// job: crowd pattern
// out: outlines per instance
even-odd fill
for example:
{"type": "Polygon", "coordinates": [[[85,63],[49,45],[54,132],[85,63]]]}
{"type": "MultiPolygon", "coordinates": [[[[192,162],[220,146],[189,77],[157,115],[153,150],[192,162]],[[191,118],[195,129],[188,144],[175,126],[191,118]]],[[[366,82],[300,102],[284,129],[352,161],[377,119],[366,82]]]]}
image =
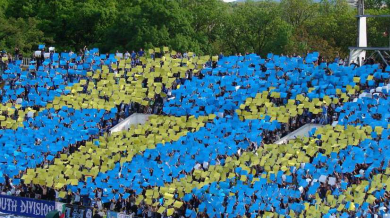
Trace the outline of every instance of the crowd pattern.
{"type": "Polygon", "coordinates": [[[383,68],[376,64],[358,67],[341,65],[337,62],[321,63],[317,52],[310,53],[305,57],[288,57],[271,54],[263,58],[255,54],[240,56],[197,56],[193,53],[183,54],[164,48],[157,48],[146,53],[141,51],[134,56],[115,54],[100,55],[98,49],[92,49],[80,55],[65,53],[54,53],[43,61],[25,66],[19,61],[9,62],[2,78],[0,118],[0,180],[2,193],[93,206],[100,212],[109,210],[148,217],[296,217],[369,217],[386,214],[389,208],[390,173],[389,160],[390,130],[389,67],[383,68]],[[145,124],[133,126],[128,130],[112,133],[109,129],[136,112],[153,114],[145,124]],[[280,138],[308,123],[322,124],[320,128],[312,129],[307,137],[298,137],[282,144],[276,144],[280,138]]]}

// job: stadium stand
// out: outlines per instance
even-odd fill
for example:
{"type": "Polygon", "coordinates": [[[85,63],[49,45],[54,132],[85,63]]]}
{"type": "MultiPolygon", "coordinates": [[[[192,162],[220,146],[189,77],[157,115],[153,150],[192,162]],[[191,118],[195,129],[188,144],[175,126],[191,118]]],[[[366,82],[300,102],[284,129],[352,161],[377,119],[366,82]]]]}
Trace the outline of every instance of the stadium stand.
{"type": "Polygon", "coordinates": [[[1,91],[2,95],[0,141],[1,146],[0,163],[0,179],[2,194],[50,200],[94,207],[97,214],[125,213],[131,216],[160,217],[271,217],[282,215],[288,217],[370,217],[386,214],[389,206],[390,175],[389,160],[389,109],[388,90],[384,87],[389,81],[390,67],[383,69],[376,64],[359,67],[340,65],[336,63],[318,63],[319,54],[315,52],[303,57],[288,57],[269,54],[265,59],[255,54],[222,57],[198,56],[192,53],[184,55],[163,47],[132,57],[99,54],[99,49],[86,50],[82,55],[55,52],[47,59],[31,63],[28,69],[22,69],[20,60],[8,62],[2,78],[6,82],[1,91]],[[134,113],[152,114],[145,124],[133,126],[128,130],[110,134],[109,129],[134,113]],[[309,137],[299,137],[279,145],[273,144],[287,134],[311,122],[324,126],[310,130],[309,137]],[[371,89],[378,90],[376,94],[366,95],[371,89]]]}

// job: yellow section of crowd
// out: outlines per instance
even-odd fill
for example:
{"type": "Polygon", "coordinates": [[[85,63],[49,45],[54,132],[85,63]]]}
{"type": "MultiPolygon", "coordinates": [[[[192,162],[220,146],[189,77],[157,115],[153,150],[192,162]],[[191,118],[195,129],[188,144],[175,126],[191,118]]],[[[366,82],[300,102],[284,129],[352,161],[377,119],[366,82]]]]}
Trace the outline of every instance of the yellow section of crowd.
{"type": "Polygon", "coordinates": [[[269,97],[277,99],[280,98],[280,93],[276,92],[271,92],[265,91],[262,93],[258,93],[255,98],[248,98],[244,104],[240,105],[240,109],[237,109],[236,112],[240,117],[242,119],[264,119],[266,115],[271,116],[271,121],[276,120],[282,123],[288,123],[289,119],[298,115],[302,115],[304,110],[307,109],[314,114],[318,114],[322,113],[322,106],[327,105],[333,104],[337,104],[340,102],[345,102],[349,101],[350,97],[345,93],[341,93],[341,90],[337,90],[338,97],[325,96],[321,101],[318,97],[311,100],[307,97],[305,97],[301,94],[297,95],[295,99],[289,99],[286,105],[281,106],[277,106],[272,102],[270,101],[269,97]],[[299,104],[296,102],[299,101],[299,104]]]}
{"type": "MultiPolygon", "coordinates": [[[[45,107],[41,107],[40,110],[54,108],[57,110],[65,106],[76,109],[91,108],[109,110],[122,102],[128,103],[131,102],[136,102],[142,105],[148,105],[150,99],[154,98],[156,93],[164,96],[162,90],[163,86],[170,88],[174,83],[177,78],[185,78],[187,70],[192,70],[195,74],[210,58],[210,56],[199,56],[178,59],[171,56],[177,53],[174,51],[167,53],[161,58],[152,59],[143,57],[139,58],[146,67],[138,66],[131,68],[131,59],[126,60],[115,57],[120,61],[111,65],[115,73],[110,72],[108,65],[102,65],[102,68],[95,71],[88,71],[87,75],[89,83],[84,79],[72,86],[69,86],[64,89],[72,91],[67,95],[62,95],[59,97],[55,97],[53,101],[48,103],[45,107]],[[143,79],[148,79],[147,86],[143,85],[143,79]],[[128,70],[127,74],[128,78],[125,77],[124,69],[128,70]],[[161,78],[161,81],[155,82],[155,78],[161,78]],[[86,87],[86,93],[83,92],[86,87]]],[[[23,127],[23,122],[25,115],[29,112],[36,114],[40,112],[29,107],[22,111],[20,104],[8,103],[4,105],[0,105],[0,115],[5,111],[6,116],[0,116],[0,125],[5,128],[14,129],[19,127],[23,127]],[[19,119],[14,120],[10,117],[15,113],[15,110],[18,110],[19,119]]]]}
{"type": "Polygon", "coordinates": [[[86,87],[86,80],[81,80],[79,84],[67,88],[73,94],[55,98],[52,104],[48,104],[48,108],[55,107],[53,108],[58,109],[65,105],[75,109],[88,108],[104,109],[108,110],[121,103],[122,101],[127,102],[136,102],[146,106],[150,102],[146,99],[153,99],[156,94],[161,94],[163,86],[170,88],[176,79],[174,74],[178,73],[180,78],[185,78],[187,70],[196,70],[206,62],[208,57],[194,58],[183,61],[187,66],[179,67],[182,63],[183,59],[174,59],[167,55],[164,60],[160,59],[153,60],[151,59],[141,58],[141,61],[147,64],[145,68],[138,66],[132,69],[128,74],[128,78],[126,81],[123,70],[130,61],[121,60],[117,67],[117,63],[110,67],[119,72],[115,73],[110,73],[107,65],[103,65],[102,69],[95,72],[88,72],[88,76],[92,79],[87,86],[87,94],[82,93],[84,85],[86,87]],[[148,79],[147,87],[143,85],[143,79],[148,79]],[[155,79],[161,77],[161,82],[155,82],[155,79]],[[108,102],[103,98],[108,96],[108,102]],[[149,71],[154,67],[154,72],[149,71]],[[164,64],[161,66],[161,60],[164,64]]]}
{"type": "Polygon", "coordinates": [[[29,169],[22,179],[27,183],[33,182],[35,184],[45,185],[59,189],[68,184],[77,185],[83,176],[90,176],[95,177],[100,172],[105,172],[114,168],[115,163],[131,161],[134,155],[141,154],[147,149],[154,149],[157,143],[162,143],[176,141],[182,136],[186,135],[190,131],[197,131],[206,124],[205,123],[214,118],[214,116],[196,118],[192,116],[187,119],[187,117],[176,117],[152,115],[144,125],[139,125],[131,128],[127,131],[116,132],[109,136],[100,136],[99,141],[100,145],[96,146],[92,141],[87,142],[85,146],[80,147],[74,154],[61,154],[61,157],[55,159],[54,164],[50,165],[46,168],[29,169]]]}
{"type": "MultiPolygon", "coordinates": [[[[270,174],[276,173],[280,170],[287,175],[292,174],[289,170],[291,166],[300,167],[302,163],[310,163],[310,158],[315,157],[320,150],[320,148],[324,155],[329,155],[332,151],[337,153],[348,145],[357,145],[363,140],[369,138],[372,131],[371,127],[364,127],[360,128],[349,126],[346,129],[342,126],[338,125],[334,127],[328,125],[316,130],[315,136],[321,134],[322,146],[316,144],[317,139],[313,137],[311,138],[305,137],[292,140],[285,144],[278,145],[274,144],[267,144],[253,152],[245,152],[238,157],[237,156],[227,157],[224,166],[216,165],[212,165],[206,171],[200,170],[194,170],[192,174],[179,180],[175,180],[164,187],[155,187],[146,191],[144,195],[139,195],[136,202],[138,204],[142,201],[149,205],[159,206],[158,198],[164,197],[164,204],[160,205],[161,213],[170,208],[178,208],[182,203],[179,199],[196,188],[200,188],[213,182],[226,181],[226,178],[231,178],[235,177],[247,184],[247,176],[243,175],[239,177],[234,171],[235,168],[240,167],[255,176],[259,176],[263,178],[267,178],[268,182],[271,183],[270,174]],[[261,173],[256,171],[256,167],[263,167],[265,171],[261,173]],[[178,194],[178,199],[174,198],[174,194],[178,194]]],[[[251,183],[261,180],[258,178],[254,178],[251,183]]],[[[344,199],[339,198],[340,202],[344,199]]]]}

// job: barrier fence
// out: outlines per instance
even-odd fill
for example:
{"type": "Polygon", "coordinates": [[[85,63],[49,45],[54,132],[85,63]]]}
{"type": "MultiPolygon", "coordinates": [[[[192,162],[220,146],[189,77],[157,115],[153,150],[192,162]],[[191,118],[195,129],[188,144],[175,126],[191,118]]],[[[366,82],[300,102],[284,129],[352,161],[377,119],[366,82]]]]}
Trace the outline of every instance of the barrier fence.
{"type": "Polygon", "coordinates": [[[92,218],[93,216],[93,211],[91,207],[87,207],[75,205],[70,204],[66,204],[62,206],[63,210],[62,213],[63,213],[65,218],[92,218]]]}
{"type": "Polygon", "coordinates": [[[124,213],[120,213],[112,211],[108,211],[107,214],[107,218],[134,218],[137,216],[125,214],[124,213]]]}

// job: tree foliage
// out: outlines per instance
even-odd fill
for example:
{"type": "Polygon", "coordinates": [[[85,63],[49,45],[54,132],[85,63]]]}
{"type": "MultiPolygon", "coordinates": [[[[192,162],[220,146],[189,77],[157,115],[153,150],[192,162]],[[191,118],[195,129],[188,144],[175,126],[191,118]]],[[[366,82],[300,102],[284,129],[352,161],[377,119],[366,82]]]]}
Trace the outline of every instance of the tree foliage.
{"type": "MultiPolygon", "coordinates": [[[[320,2],[311,0],[282,0],[278,2],[269,0],[226,3],[220,0],[86,0],[0,0],[0,49],[12,50],[16,45],[24,52],[31,52],[37,44],[43,43],[55,45],[58,49],[74,51],[85,46],[92,47],[99,47],[102,52],[133,50],[141,48],[147,49],[159,46],[168,46],[175,50],[186,51],[190,50],[202,54],[215,54],[221,52],[230,54],[235,53],[255,52],[263,55],[269,52],[280,53],[296,53],[303,54],[309,51],[317,50],[329,58],[334,57],[337,53],[346,56],[348,52],[348,46],[356,45],[356,9],[346,4],[346,0],[321,0],[320,2]]],[[[371,25],[369,31],[369,40],[378,46],[387,46],[388,40],[383,33],[389,30],[388,20],[369,20],[371,25]]],[[[387,4],[390,0],[366,0],[367,12],[373,14],[390,14],[387,4]]]]}
{"type": "Polygon", "coordinates": [[[12,48],[17,47],[22,51],[26,52],[28,51],[32,51],[34,47],[36,48],[40,41],[45,38],[43,32],[37,28],[38,22],[36,19],[32,18],[25,19],[19,18],[12,18],[8,19],[0,18],[0,47],[7,50],[11,50],[12,48]]]}

